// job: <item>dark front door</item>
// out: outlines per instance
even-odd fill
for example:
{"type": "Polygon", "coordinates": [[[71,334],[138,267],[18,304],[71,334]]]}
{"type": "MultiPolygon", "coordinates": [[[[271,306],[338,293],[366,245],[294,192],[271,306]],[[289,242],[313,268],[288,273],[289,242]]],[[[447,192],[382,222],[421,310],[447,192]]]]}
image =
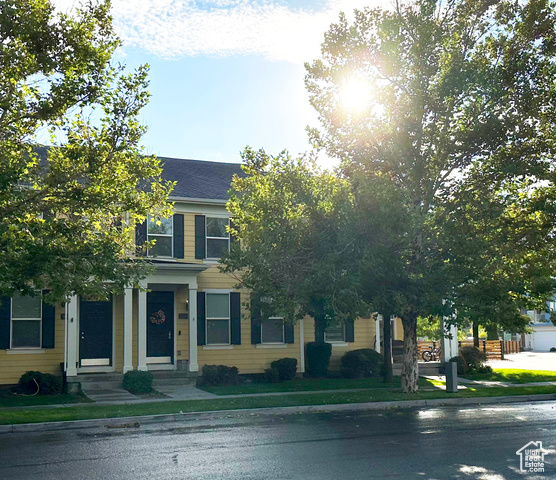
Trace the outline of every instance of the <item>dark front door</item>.
{"type": "Polygon", "coordinates": [[[147,356],[152,363],[156,363],[157,359],[162,363],[172,363],[173,359],[174,345],[174,292],[170,292],[152,291],[147,293],[147,356]]]}
{"type": "Polygon", "coordinates": [[[80,331],[79,354],[81,366],[97,366],[102,365],[106,366],[112,364],[112,333],[113,335],[112,301],[91,301],[80,299],[80,331]]]}

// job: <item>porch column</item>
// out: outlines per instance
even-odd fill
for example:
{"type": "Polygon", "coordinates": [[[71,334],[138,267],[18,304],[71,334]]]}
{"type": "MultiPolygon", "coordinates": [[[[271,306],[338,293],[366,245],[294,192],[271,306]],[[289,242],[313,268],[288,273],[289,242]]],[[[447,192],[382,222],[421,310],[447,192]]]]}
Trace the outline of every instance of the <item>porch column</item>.
{"type": "Polygon", "coordinates": [[[391,326],[392,324],[391,330],[392,334],[391,335],[391,339],[392,341],[396,340],[397,336],[397,318],[394,314],[391,319],[391,326]]]}
{"type": "Polygon", "coordinates": [[[147,354],[147,294],[145,290],[139,288],[138,293],[138,366],[137,370],[143,371],[147,371],[147,361],[146,363],[147,354]]]}
{"type": "Polygon", "coordinates": [[[303,373],[305,372],[305,361],[304,340],[304,324],[303,319],[299,319],[299,331],[300,353],[300,372],[303,373]]]}
{"type": "Polygon", "coordinates": [[[67,304],[67,339],[66,337],[67,345],[67,365],[66,376],[70,377],[73,376],[77,376],[78,352],[78,340],[79,336],[78,325],[78,297],[74,295],[70,297],[70,298],[67,304]]]}
{"type": "Polygon", "coordinates": [[[380,338],[381,338],[380,325],[380,320],[382,319],[382,315],[378,314],[376,318],[375,323],[375,350],[379,353],[381,353],[380,338]]]}
{"type": "Polygon", "coordinates": [[[122,373],[126,373],[128,371],[133,370],[132,351],[132,315],[133,295],[133,291],[132,287],[126,287],[124,290],[123,302],[124,300],[123,319],[124,324],[123,327],[123,368],[122,373]]]}
{"type": "Polygon", "coordinates": [[[441,340],[442,360],[444,362],[448,362],[453,357],[458,355],[457,325],[452,325],[447,328],[447,323],[446,319],[442,319],[441,324],[441,331],[443,332],[443,336],[441,340]]]}
{"type": "Polygon", "coordinates": [[[198,364],[197,337],[197,285],[191,285],[190,283],[188,291],[189,297],[188,301],[189,313],[189,372],[198,372],[199,369],[198,364]]]}

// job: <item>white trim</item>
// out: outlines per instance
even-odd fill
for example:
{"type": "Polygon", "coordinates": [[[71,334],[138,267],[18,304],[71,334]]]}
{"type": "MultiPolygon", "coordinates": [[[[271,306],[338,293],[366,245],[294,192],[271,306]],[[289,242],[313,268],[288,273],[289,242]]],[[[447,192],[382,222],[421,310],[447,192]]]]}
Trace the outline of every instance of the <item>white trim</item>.
{"type": "Polygon", "coordinates": [[[147,309],[147,298],[146,291],[140,289],[138,293],[138,364],[137,369],[140,371],[147,371],[146,350],[146,343],[147,327],[146,323],[147,309]]]}
{"type": "Polygon", "coordinates": [[[203,350],[231,350],[235,347],[232,345],[204,345],[203,348],[203,350]]]}
{"type": "Polygon", "coordinates": [[[287,345],[289,344],[281,343],[273,343],[275,344],[267,343],[263,343],[259,344],[256,344],[256,348],[269,349],[274,349],[287,348],[287,345]]]}
{"type": "Polygon", "coordinates": [[[146,357],[147,365],[148,366],[155,364],[160,364],[173,365],[171,361],[171,356],[162,356],[160,357],[146,357]]]}
{"type": "Polygon", "coordinates": [[[188,287],[188,313],[189,335],[189,372],[198,372],[198,357],[197,334],[197,285],[188,287]]]}
{"type": "Polygon", "coordinates": [[[19,348],[7,349],[6,352],[8,354],[41,354],[45,353],[45,349],[36,347],[38,348],[19,348]]]}
{"type": "Polygon", "coordinates": [[[67,302],[68,321],[67,323],[68,327],[67,331],[68,349],[66,376],[77,376],[78,351],[78,335],[79,331],[78,326],[78,317],[79,313],[78,298],[76,295],[72,295],[67,302]]]}
{"type": "Polygon", "coordinates": [[[132,354],[133,340],[133,336],[132,332],[133,328],[133,288],[129,287],[124,288],[123,301],[123,362],[122,373],[126,373],[128,371],[133,370],[133,359],[132,354]]]}
{"type": "Polygon", "coordinates": [[[381,313],[376,316],[375,323],[375,349],[377,353],[381,353],[381,341],[380,322],[382,318],[382,317],[381,313]]]}
{"type": "Polygon", "coordinates": [[[228,293],[232,293],[235,291],[232,289],[204,289],[203,292],[206,293],[225,293],[230,294],[228,293]]]}
{"type": "Polygon", "coordinates": [[[303,373],[305,372],[305,353],[304,349],[305,345],[304,338],[304,324],[303,319],[299,319],[299,333],[300,355],[300,372],[303,373]]]}
{"type": "Polygon", "coordinates": [[[77,368],[78,374],[91,373],[110,373],[114,372],[114,368],[111,366],[83,366],[85,367],[81,367],[77,368]]]}
{"type": "Polygon", "coordinates": [[[111,367],[109,358],[95,358],[93,359],[81,359],[80,364],[81,362],[81,367],[111,367]]]}
{"type": "Polygon", "coordinates": [[[330,343],[334,349],[334,347],[345,347],[349,346],[349,343],[347,342],[337,342],[329,341],[325,343],[330,343]]]}

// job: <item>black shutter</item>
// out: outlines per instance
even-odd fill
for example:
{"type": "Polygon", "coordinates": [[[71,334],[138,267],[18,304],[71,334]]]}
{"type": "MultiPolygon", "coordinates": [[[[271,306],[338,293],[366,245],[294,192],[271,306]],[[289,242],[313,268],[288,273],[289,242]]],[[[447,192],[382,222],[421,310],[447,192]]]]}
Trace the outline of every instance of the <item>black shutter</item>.
{"type": "Polygon", "coordinates": [[[347,320],[345,324],[346,342],[354,342],[354,320],[347,320]]]}
{"type": "MultiPolygon", "coordinates": [[[[43,301],[42,306],[42,347],[46,349],[50,349],[55,347],[55,306],[50,304],[43,301]]],[[[48,291],[43,291],[43,295],[47,295],[48,291]]]]}
{"type": "Polygon", "coordinates": [[[258,296],[252,293],[251,298],[251,344],[261,344],[261,317],[260,300],[258,296]]]}
{"type": "Polygon", "coordinates": [[[136,224],[135,231],[136,255],[144,255],[143,247],[147,239],[147,226],[146,221],[140,224],[136,224]]]}
{"type": "Polygon", "coordinates": [[[173,214],[173,231],[174,253],[174,258],[184,258],[184,214],[173,214]]]}
{"type": "Polygon", "coordinates": [[[285,322],[284,325],[284,329],[285,343],[290,344],[294,343],[294,324],[289,322],[285,322]]]}
{"type": "Polygon", "coordinates": [[[10,319],[11,301],[10,297],[0,297],[0,349],[10,349],[10,334],[11,326],[10,319]]]}
{"type": "Polygon", "coordinates": [[[206,296],[204,292],[198,292],[197,295],[197,345],[206,345],[206,296]]]}
{"type": "Polygon", "coordinates": [[[241,345],[241,302],[240,293],[232,292],[230,295],[230,303],[231,325],[231,345],[241,345]]]}
{"type": "Polygon", "coordinates": [[[204,215],[195,215],[195,259],[202,259],[206,258],[206,220],[204,215]]]}

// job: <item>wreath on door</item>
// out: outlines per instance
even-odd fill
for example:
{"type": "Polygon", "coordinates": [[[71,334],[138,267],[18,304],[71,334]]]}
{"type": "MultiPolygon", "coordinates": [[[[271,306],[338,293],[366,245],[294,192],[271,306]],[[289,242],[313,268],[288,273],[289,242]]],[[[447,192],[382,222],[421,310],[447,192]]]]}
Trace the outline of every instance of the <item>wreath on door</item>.
{"type": "Polygon", "coordinates": [[[166,319],[164,312],[162,310],[158,310],[151,315],[149,319],[152,324],[159,325],[165,323],[166,319]]]}

